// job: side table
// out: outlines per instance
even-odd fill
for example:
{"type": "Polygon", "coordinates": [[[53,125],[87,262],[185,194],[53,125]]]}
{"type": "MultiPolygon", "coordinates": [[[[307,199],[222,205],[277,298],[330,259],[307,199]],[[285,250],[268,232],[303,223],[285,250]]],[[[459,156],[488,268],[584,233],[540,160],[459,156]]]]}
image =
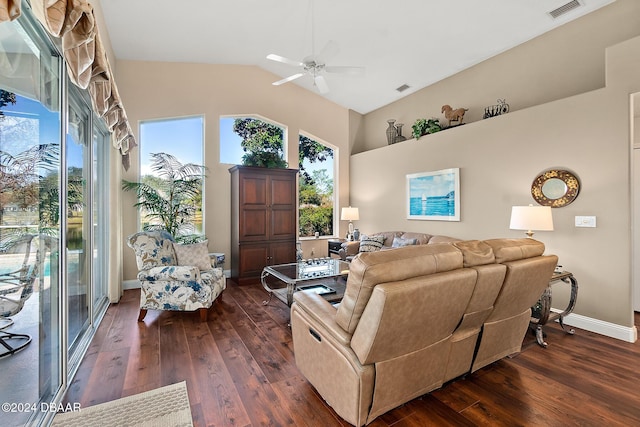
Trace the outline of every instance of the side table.
{"type": "Polygon", "coordinates": [[[342,243],[346,242],[348,240],[342,239],[331,239],[327,241],[328,243],[328,255],[330,258],[332,254],[334,255],[338,255],[339,257],[339,251],[342,247],[342,243]]]}
{"type": "Polygon", "coordinates": [[[212,262],[213,267],[218,268],[223,268],[224,270],[225,258],[225,254],[223,253],[217,253],[213,252],[215,253],[209,253],[209,256],[212,262]]]}
{"type": "Polygon", "coordinates": [[[535,330],[537,343],[544,348],[548,345],[544,340],[543,326],[549,322],[557,320],[564,331],[569,334],[574,334],[575,330],[566,328],[563,321],[564,317],[571,313],[575,307],[578,290],[578,282],[574,275],[566,270],[561,272],[554,272],[549,282],[549,285],[542,295],[537,305],[533,307],[532,317],[529,326],[535,330]],[[570,298],[567,307],[561,312],[551,312],[551,308],[552,294],[551,285],[559,281],[571,285],[570,298]]]}

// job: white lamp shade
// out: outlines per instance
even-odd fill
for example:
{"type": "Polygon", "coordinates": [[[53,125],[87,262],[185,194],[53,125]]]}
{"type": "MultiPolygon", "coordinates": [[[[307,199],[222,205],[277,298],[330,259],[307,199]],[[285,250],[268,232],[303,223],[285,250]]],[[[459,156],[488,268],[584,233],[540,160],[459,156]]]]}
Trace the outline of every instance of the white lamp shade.
{"type": "Polygon", "coordinates": [[[510,229],[518,230],[541,231],[554,231],[551,206],[534,206],[530,205],[528,206],[513,206],[512,208],[510,224],[510,229]]]}
{"type": "Polygon", "coordinates": [[[359,211],[357,207],[343,207],[341,211],[341,220],[347,220],[352,221],[359,220],[359,211]]]}

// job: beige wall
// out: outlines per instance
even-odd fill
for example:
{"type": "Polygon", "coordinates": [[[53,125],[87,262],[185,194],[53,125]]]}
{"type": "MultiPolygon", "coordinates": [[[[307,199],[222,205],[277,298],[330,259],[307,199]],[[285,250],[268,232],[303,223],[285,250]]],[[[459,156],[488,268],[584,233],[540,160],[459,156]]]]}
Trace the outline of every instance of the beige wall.
{"type": "Polygon", "coordinates": [[[497,98],[506,99],[512,112],[600,88],[605,86],[605,68],[604,57],[606,48],[640,34],[640,0],[617,0],[616,2],[506,52],[380,109],[366,114],[354,148],[354,154],[386,145],[385,131],[388,119],[394,119],[404,124],[403,135],[411,137],[411,125],[419,118],[435,117],[444,121],[444,115],[440,113],[442,105],[448,104],[455,108],[462,107],[470,109],[465,116],[465,122],[474,122],[482,119],[485,107],[496,104],[497,98]]]}
{"type": "MultiPolygon", "coordinates": [[[[579,176],[582,186],[579,196],[570,206],[553,210],[555,232],[537,232],[535,237],[547,244],[547,252],[558,254],[561,264],[578,277],[580,288],[575,314],[630,328],[634,325],[631,303],[630,132],[630,94],[640,90],[640,37],[612,46],[599,56],[602,63],[594,73],[580,64],[565,64],[569,75],[594,74],[590,78],[568,89],[563,93],[579,92],[582,87],[599,86],[603,88],[568,97],[556,96],[553,78],[545,77],[545,56],[559,58],[552,46],[531,48],[524,58],[516,52],[505,54],[514,60],[528,58],[531,69],[540,66],[542,76],[535,86],[513,97],[519,73],[507,78],[500,73],[505,66],[511,67],[503,58],[487,61],[464,75],[468,83],[462,86],[461,74],[434,87],[365,116],[365,140],[357,143],[360,148],[377,148],[351,156],[351,203],[360,208],[359,228],[363,233],[395,229],[442,234],[469,239],[483,239],[497,237],[521,237],[524,233],[508,229],[511,206],[533,203],[529,186],[539,173],[549,168],[560,167],[572,170],[579,176]],[[461,168],[461,222],[447,222],[406,220],[405,174],[451,168],[461,168]],[[417,105],[428,106],[427,99],[432,106],[447,103],[471,108],[468,115],[471,123],[436,134],[390,146],[384,145],[385,118],[396,118],[410,124],[409,115],[421,112],[417,105]],[[484,105],[491,104],[484,83],[495,85],[503,82],[506,90],[493,90],[493,97],[506,97],[511,106],[522,104],[506,115],[479,121],[484,105]],[[575,215],[593,215],[597,217],[597,228],[574,228],[575,215]],[[491,81],[490,75],[496,75],[497,83],[491,81]]],[[[556,41],[579,33],[584,36],[576,44],[598,44],[591,30],[598,29],[609,35],[606,39],[623,37],[632,22],[640,33],[640,2],[620,1],[582,20],[581,33],[571,27],[559,30],[543,38],[556,41]],[[603,27],[618,27],[622,29],[619,36],[613,37],[603,27]]],[[[555,286],[553,307],[563,308],[566,304],[568,287],[555,286]]],[[[528,87],[532,80],[530,71],[523,70],[521,85],[528,87]]]]}
{"type": "MultiPolygon", "coordinates": [[[[349,127],[351,114],[345,109],[293,84],[276,87],[270,83],[278,78],[255,67],[244,66],[122,61],[117,62],[117,84],[130,121],[137,138],[139,122],[152,119],[180,117],[194,115],[205,115],[205,161],[208,171],[205,187],[205,234],[209,237],[209,251],[224,252],[230,258],[230,183],[228,170],[232,165],[219,163],[219,117],[226,115],[259,115],[286,126],[288,130],[288,158],[290,167],[297,168],[297,156],[298,132],[303,131],[337,147],[339,178],[335,186],[340,196],[340,206],[349,204],[349,127]]],[[[123,237],[137,231],[137,214],[133,206],[135,199],[134,193],[124,193],[122,203],[123,237]]],[[[135,261],[131,249],[124,247],[124,280],[134,279],[136,275],[135,261]]],[[[122,179],[137,180],[139,171],[138,150],[134,150],[131,158],[132,168],[123,174],[122,179]]],[[[326,251],[326,242],[322,241],[316,248],[326,251]]]]}

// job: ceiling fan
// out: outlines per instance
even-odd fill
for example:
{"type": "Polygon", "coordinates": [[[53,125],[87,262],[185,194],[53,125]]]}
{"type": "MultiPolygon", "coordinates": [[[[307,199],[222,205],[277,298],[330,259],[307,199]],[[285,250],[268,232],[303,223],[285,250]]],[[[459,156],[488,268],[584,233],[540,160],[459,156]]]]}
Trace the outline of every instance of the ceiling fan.
{"type": "Polygon", "coordinates": [[[296,67],[301,70],[297,73],[293,74],[281,80],[272,83],[273,85],[278,86],[309,74],[313,79],[313,83],[321,94],[329,92],[329,88],[323,73],[330,73],[345,74],[355,76],[362,76],[364,73],[364,67],[354,66],[335,66],[327,65],[327,61],[336,55],[339,51],[338,44],[334,41],[329,41],[320,52],[317,56],[313,51],[315,44],[313,26],[313,4],[310,2],[311,14],[311,36],[312,54],[299,61],[291,59],[275,54],[268,54],[267,59],[296,67]]]}

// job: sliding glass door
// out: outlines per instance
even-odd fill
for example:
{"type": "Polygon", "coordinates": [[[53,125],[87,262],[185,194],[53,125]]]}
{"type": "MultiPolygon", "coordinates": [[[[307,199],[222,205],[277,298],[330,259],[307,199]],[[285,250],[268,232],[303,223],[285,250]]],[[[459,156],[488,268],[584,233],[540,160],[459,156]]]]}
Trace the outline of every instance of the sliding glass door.
{"type": "Polygon", "coordinates": [[[0,425],[5,426],[37,425],[53,417],[53,412],[40,410],[61,400],[107,306],[109,224],[106,216],[109,200],[109,164],[110,136],[103,122],[93,114],[87,93],[70,84],[59,52],[27,10],[18,20],[0,24],[0,340],[12,334],[22,335],[31,340],[19,351],[4,353],[5,346],[0,344],[0,401],[15,405],[16,411],[0,412],[0,425]]]}
{"type": "MultiPolygon", "coordinates": [[[[63,383],[62,372],[61,323],[60,298],[62,283],[60,271],[60,236],[64,234],[60,228],[61,148],[61,58],[45,38],[39,27],[28,19],[0,25],[0,279],[1,318],[12,322],[2,330],[2,335],[21,334],[30,337],[31,341],[20,351],[0,358],[0,371],[2,378],[0,401],[7,403],[37,404],[52,401],[60,391],[63,383]],[[15,245],[19,241],[29,241],[27,245],[15,245]],[[10,274],[22,270],[18,275],[10,274]]],[[[2,425],[24,425],[31,419],[38,418],[39,414],[29,411],[2,411],[2,425]]]]}
{"type": "Polygon", "coordinates": [[[91,169],[91,145],[88,144],[90,135],[89,128],[90,124],[88,107],[82,104],[79,92],[71,85],[69,89],[68,130],[66,141],[66,196],[67,200],[66,209],[66,260],[68,323],[68,339],[69,353],[73,353],[79,338],[89,325],[89,302],[88,297],[91,278],[90,269],[92,254],[90,242],[90,236],[92,206],[89,189],[86,184],[92,182],[91,169]]]}

